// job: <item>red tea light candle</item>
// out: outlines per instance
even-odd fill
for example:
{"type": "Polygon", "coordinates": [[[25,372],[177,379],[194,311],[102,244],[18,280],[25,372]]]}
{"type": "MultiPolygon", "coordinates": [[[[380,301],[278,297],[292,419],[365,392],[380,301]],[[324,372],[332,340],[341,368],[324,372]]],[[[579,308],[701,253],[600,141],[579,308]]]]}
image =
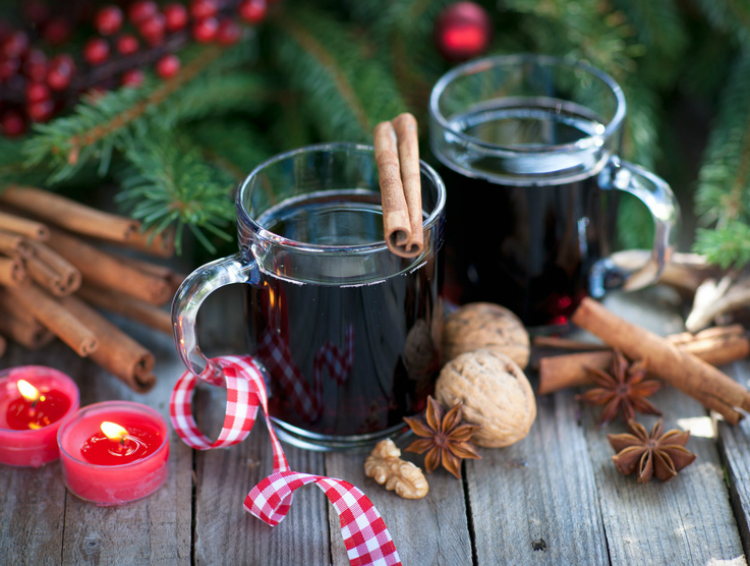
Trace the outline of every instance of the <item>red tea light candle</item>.
{"type": "Polygon", "coordinates": [[[79,391],[74,381],[63,373],[52,368],[41,366],[20,366],[0,372],[0,464],[28,467],[37,467],[55,460],[59,457],[57,433],[64,420],[74,413],[79,407],[79,391]]]}
{"type": "Polygon", "coordinates": [[[87,406],[73,415],[59,430],[58,441],[65,484],[72,493],[85,500],[104,506],[119,505],[146,497],[161,487],[167,478],[169,449],[167,424],[164,418],[155,410],[142,404],[125,401],[108,401],[87,406]]]}

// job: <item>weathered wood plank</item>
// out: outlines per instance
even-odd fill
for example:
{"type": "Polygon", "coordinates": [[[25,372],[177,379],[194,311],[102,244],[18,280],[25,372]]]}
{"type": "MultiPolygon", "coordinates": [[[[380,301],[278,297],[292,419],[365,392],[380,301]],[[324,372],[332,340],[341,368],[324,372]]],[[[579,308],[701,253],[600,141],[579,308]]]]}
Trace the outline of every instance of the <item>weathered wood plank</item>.
{"type": "MultiPolygon", "coordinates": [[[[192,452],[170,428],[170,470],[166,484],[149,497],[120,507],[99,507],[83,501],[68,492],[66,501],[63,564],[137,564],[160,565],[189,564],[191,549],[192,452]]],[[[171,337],[130,326],[128,322],[117,320],[120,325],[154,352],[157,362],[155,369],[158,384],[146,395],[136,394],[109,374],[87,361],[81,376],[82,406],[97,401],[120,399],[132,400],[154,407],[168,419],[169,401],[172,385],[183,368],[177,357],[171,337]]]]}
{"type": "Polygon", "coordinates": [[[577,405],[570,391],[538,398],[538,417],[528,436],[517,444],[502,449],[481,449],[482,460],[467,462],[467,476],[478,565],[513,564],[602,564],[608,561],[604,531],[598,507],[594,476],[588,456],[584,433],[577,419],[577,405]]]}
{"type": "MultiPolygon", "coordinates": [[[[407,565],[414,564],[457,566],[472,564],[472,555],[462,483],[446,472],[440,470],[427,475],[430,489],[426,497],[420,500],[405,500],[364,475],[364,464],[367,454],[328,453],[326,457],[326,475],[343,479],[362,489],[380,512],[392,536],[403,563],[407,565]]],[[[334,508],[328,505],[328,513],[333,561],[335,566],[345,566],[349,563],[341,534],[339,518],[334,508]]],[[[414,462],[424,469],[421,458],[402,451],[413,439],[398,441],[403,458],[414,462]]]]}
{"type": "MultiPolygon", "coordinates": [[[[323,493],[311,486],[300,490],[294,497],[294,503],[288,515],[281,524],[272,528],[243,510],[243,500],[251,488],[272,471],[273,458],[267,430],[262,422],[257,422],[250,437],[243,442],[230,448],[198,452],[196,456],[196,469],[197,485],[195,503],[195,565],[224,564],[328,564],[330,554],[326,521],[325,499],[323,493]]],[[[214,388],[204,394],[199,406],[206,432],[216,431],[218,422],[222,418],[224,398],[221,390],[214,388]]],[[[292,468],[297,471],[323,474],[323,455],[285,446],[285,452],[292,468]]]]}
{"type": "MultiPolygon", "coordinates": [[[[664,414],[665,431],[674,428],[689,429],[694,433],[687,447],[698,455],[697,460],[671,481],[664,484],[655,479],[645,485],[638,484],[633,476],[624,477],[617,470],[611,460],[613,453],[605,434],[624,432],[625,426],[617,421],[600,430],[594,425],[601,409],[585,408],[583,414],[589,452],[597,484],[601,512],[605,528],[610,557],[612,565],[683,564],[746,564],[735,520],[733,516],[717,450],[712,437],[709,418],[701,405],[688,396],[672,388],[666,388],[651,398],[664,414]]],[[[632,295],[625,299],[615,296],[606,305],[621,316],[661,334],[665,334],[681,330],[673,326],[681,321],[668,301],[663,301],[657,290],[632,295]]],[[[638,421],[650,428],[657,418],[638,415],[638,421]]]]}
{"type": "MultiPolygon", "coordinates": [[[[740,535],[746,556],[750,550],[750,420],[746,419],[734,426],[719,420],[718,427],[719,449],[725,464],[731,502],[739,528],[740,535]]],[[[750,361],[742,361],[723,369],[736,380],[746,386],[750,380],[750,361]]]]}

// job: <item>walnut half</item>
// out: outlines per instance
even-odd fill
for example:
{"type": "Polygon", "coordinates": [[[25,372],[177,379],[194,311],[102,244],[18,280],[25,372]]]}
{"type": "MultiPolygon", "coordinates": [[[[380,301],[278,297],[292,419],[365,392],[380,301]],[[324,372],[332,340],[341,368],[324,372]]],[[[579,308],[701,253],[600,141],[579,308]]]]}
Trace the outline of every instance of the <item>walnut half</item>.
{"type": "Polygon", "coordinates": [[[380,484],[385,484],[386,489],[395,491],[397,495],[407,499],[419,499],[425,496],[429,490],[427,481],[420,468],[412,463],[400,459],[401,453],[392,440],[388,439],[378,442],[364,464],[365,474],[380,484]]]}

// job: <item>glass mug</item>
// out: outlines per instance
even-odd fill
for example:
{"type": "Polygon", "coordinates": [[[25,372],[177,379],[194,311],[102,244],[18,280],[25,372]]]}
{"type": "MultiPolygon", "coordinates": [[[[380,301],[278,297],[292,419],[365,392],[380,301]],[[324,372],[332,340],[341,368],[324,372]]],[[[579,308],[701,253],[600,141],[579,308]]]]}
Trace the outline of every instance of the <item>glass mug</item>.
{"type": "Polygon", "coordinates": [[[280,439],[313,450],[351,449],[368,446],[405,428],[401,417],[423,411],[439,370],[442,321],[442,277],[441,252],[444,221],[445,190],[441,179],[429,165],[421,163],[425,251],[416,258],[403,259],[391,253],[384,242],[377,165],[372,147],[347,142],[304,147],[269,159],[254,169],[240,186],[235,200],[240,252],[201,266],[186,278],[174,299],[172,313],[176,344],[184,364],[196,374],[221,379],[221,369],[207,359],[197,345],[195,320],[202,301],[215,289],[231,283],[245,283],[245,314],[250,352],[263,366],[269,394],[269,411],[280,439]]]}
{"type": "Polygon", "coordinates": [[[670,187],[659,177],[618,157],[627,105],[622,90],[612,78],[592,66],[547,56],[517,55],[491,57],[472,61],[448,71],[434,86],[430,100],[430,145],[435,156],[447,167],[441,171],[449,193],[447,215],[446,300],[461,303],[483,300],[501,303],[515,312],[531,328],[565,323],[585,294],[600,298],[608,288],[638,289],[656,281],[676,242],[680,211],[670,187]],[[611,254],[616,222],[617,190],[633,194],[648,207],[656,227],[653,251],[646,265],[628,265],[611,254]]]}

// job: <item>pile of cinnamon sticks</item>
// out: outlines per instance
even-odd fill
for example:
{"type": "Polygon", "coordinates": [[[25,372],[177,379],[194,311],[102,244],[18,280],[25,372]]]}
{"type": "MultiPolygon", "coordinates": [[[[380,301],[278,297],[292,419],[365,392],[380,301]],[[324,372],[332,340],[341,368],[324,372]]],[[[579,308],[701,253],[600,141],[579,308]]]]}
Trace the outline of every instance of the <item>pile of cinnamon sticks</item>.
{"type": "Polygon", "coordinates": [[[0,192],[0,356],[5,347],[5,338],[31,349],[41,348],[57,337],[83,357],[89,357],[138,392],[147,392],[155,383],[153,354],[101,315],[99,309],[126,316],[165,333],[172,334],[171,316],[161,307],[170,302],[183,277],[167,267],[132,256],[132,250],[163,258],[174,255],[174,241],[168,234],[152,237],[141,231],[139,222],[89,207],[48,191],[29,187],[11,186],[0,192]],[[101,245],[109,243],[131,251],[123,254],[103,250],[101,245]]]}

